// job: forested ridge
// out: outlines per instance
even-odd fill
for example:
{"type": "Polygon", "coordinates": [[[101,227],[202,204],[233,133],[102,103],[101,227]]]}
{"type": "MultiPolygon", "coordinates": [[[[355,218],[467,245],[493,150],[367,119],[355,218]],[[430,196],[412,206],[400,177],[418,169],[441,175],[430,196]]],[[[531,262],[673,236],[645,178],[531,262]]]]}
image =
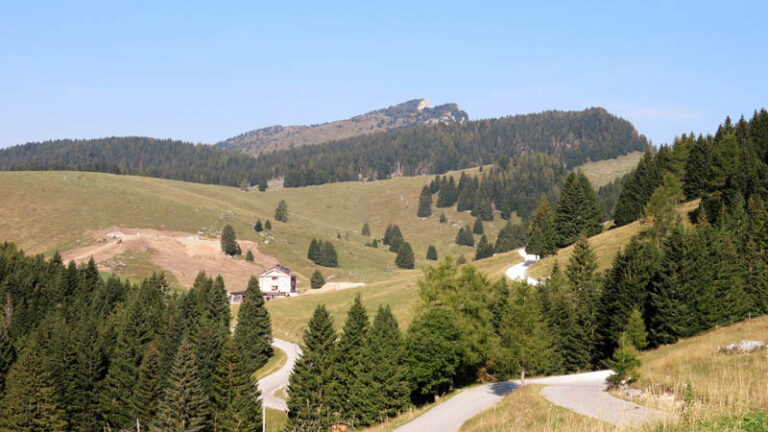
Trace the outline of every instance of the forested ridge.
{"type": "Polygon", "coordinates": [[[255,159],[232,150],[224,150],[211,146],[141,137],[116,137],[85,140],[61,140],[25,144],[0,150],[0,170],[74,170],[136,175],[233,186],[266,185],[267,179],[285,177],[285,186],[292,187],[333,182],[382,179],[398,175],[440,174],[449,170],[466,168],[495,162],[503,157],[516,157],[532,151],[543,152],[558,159],[569,168],[590,161],[606,159],[647,148],[647,142],[628,121],[615,117],[599,107],[577,112],[550,111],[541,113],[449,124],[439,124],[352,138],[320,145],[266,153],[255,159]]]}

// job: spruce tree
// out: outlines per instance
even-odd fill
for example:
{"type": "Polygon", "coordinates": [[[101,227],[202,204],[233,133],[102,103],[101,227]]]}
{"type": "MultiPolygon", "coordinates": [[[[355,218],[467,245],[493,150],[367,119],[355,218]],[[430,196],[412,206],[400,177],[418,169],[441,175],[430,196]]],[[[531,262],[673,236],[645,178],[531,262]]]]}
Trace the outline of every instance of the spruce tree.
{"type": "Polygon", "coordinates": [[[214,429],[224,431],[260,430],[261,424],[261,408],[258,399],[258,389],[254,387],[255,381],[252,375],[242,362],[242,358],[233,340],[229,338],[225,343],[214,375],[210,402],[214,417],[214,429]],[[241,403],[247,401],[251,398],[251,403],[241,403]],[[245,427],[247,422],[250,427],[245,427]]]}
{"type": "Polygon", "coordinates": [[[543,256],[554,254],[557,250],[558,242],[554,216],[550,205],[545,195],[541,194],[538,206],[531,220],[528,233],[528,239],[526,247],[526,253],[543,256]]]}
{"type": "Polygon", "coordinates": [[[394,417],[410,405],[410,388],[407,378],[407,371],[403,362],[403,341],[397,322],[388,306],[379,306],[373,325],[369,332],[368,343],[364,352],[362,363],[370,367],[369,373],[361,377],[363,392],[362,399],[366,401],[359,412],[361,421],[370,424],[394,417]]]}
{"type": "Polygon", "coordinates": [[[238,249],[238,245],[236,240],[236,236],[234,230],[231,225],[227,224],[222,230],[221,237],[221,247],[223,252],[229,255],[233,256],[237,254],[238,249]]]}
{"type": "Polygon", "coordinates": [[[553,348],[553,366],[555,370],[565,373],[587,370],[590,365],[590,346],[584,342],[588,339],[587,330],[579,320],[579,303],[575,297],[574,293],[567,284],[565,277],[556,261],[545,287],[550,294],[550,303],[548,312],[545,317],[552,338],[553,348]]]}
{"type": "Polygon", "coordinates": [[[441,213],[439,220],[440,223],[447,223],[447,218],[444,213],[441,213]]]}
{"type": "Polygon", "coordinates": [[[134,416],[139,420],[141,425],[149,425],[154,419],[157,414],[158,405],[160,400],[163,395],[163,390],[165,386],[163,372],[161,368],[161,360],[160,353],[153,344],[150,344],[145,355],[138,372],[138,377],[132,392],[132,404],[134,416]]]}
{"type": "Polygon", "coordinates": [[[270,220],[266,220],[265,224],[264,226],[265,230],[271,230],[272,228],[272,226],[270,220]]]}
{"type": "Polygon", "coordinates": [[[236,345],[242,358],[242,368],[250,373],[254,372],[265,364],[272,355],[272,334],[271,321],[256,277],[252,276],[249,280],[243,301],[238,311],[238,323],[233,336],[236,345]]]}
{"type": "Polygon", "coordinates": [[[385,231],[385,235],[383,239],[383,244],[388,245],[391,252],[397,252],[402,244],[404,240],[403,236],[398,225],[389,225],[385,231]]]}
{"type": "Polygon", "coordinates": [[[395,261],[395,265],[399,268],[408,269],[413,269],[415,264],[415,259],[413,251],[409,243],[404,241],[400,247],[397,253],[395,261]]]}
{"type": "Polygon", "coordinates": [[[252,262],[254,261],[254,257],[252,251],[249,249],[246,254],[245,256],[245,260],[248,262],[252,262]]]}
{"type": "Polygon", "coordinates": [[[316,271],[312,274],[311,281],[311,288],[316,289],[321,288],[325,284],[325,280],[322,274],[319,270],[314,270],[316,271]]]}
{"type": "Polygon", "coordinates": [[[332,319],[323,305],[319,305],[315,310],[303,335],[302,355],[297,361],[292,372],[287,390],[288,422],[285,430],[297,430],[318,431],[327,430],[329,424],[332,420],[330,408],[328,391],[332,381],[336,334],[332,319]]]}
{"type": "Polygon", "coordinates": [[[317,240],[313,238],[310,243],[308,250],[307,258],[316,263],[320,262],[320,248],[323,242],[317,240]]]}
{"type": "Polygon", "coordinates": [[[477,203],[475,206],[473,214],[474,215],[485,221],[492,221],[494,216],[493,211],[491,200],[487,197],[483,197],[477,201],[477,203]]]}
{"type": "Polygon", "coordinates": [[[335,348],[332,375],[332,383],[329,389],[329,403],[333,414],[339,416],[333,420],[352,423],[356,427],[369,424],[371,419],[362,419],[364,412],[370,412],[368,405],[372,402],[365,399],[365,390],[362,379],[370,375],[371,366],[363,361],[363,355],[367,348],[370,325],[367,312],[362,303],[360,294],[358,294],[348,312],[343,331],[335,348]]]}
{"type": "Polygon", "coordinates": [[[615,373],[607,379],[614,385],[619,385],[623,383],[629,383],[638,379],[639,375],[637,369],[641,364],[637,350],[633,344],[629,335],[625,332],[620,335],[617,348],[608,364],[615,373]]]}
{"type": "Polygon", "coordinates": [[[639,309],[634,309],[631,313],[625,330],[632,343],[638,350],[642,350],[648,345],[646,327],[639,309]]]}
{"type": "Polygon", "coordinates": [[[426,259],[429,260],[435,261],[439,258],[438,257],[436,249],[434,245],[429,245],[427,250],[426,259]]]}
{"type": "Polygon", "coordinates": [[[255,223],[254,228],[254,230],[257,232],[262,232],[264,229],[261,221],[260,219],[255,223]]]}
{"type": "Polygon", "coordinates": [[[684,192],[687,198],[691,200],[699,197],[707,191],[707,187],[709,176],[711,153],[710,144],[708,140],[700,136],[694,143],[689,152],[686,162],[684,184],[684,192]]]}
{"type": "Polygon", "coordinates": [[[457,245],[474,246],[474,238],[470,227],[467,225],[464,227],[460,228],[455,241],[457,245]]]}
{"type": "Polygon", "coordinates": [[[320,257],[317,264],[326,267],[339,267],[337,254],[334,245],[329,241],[327,242],[322,242],[319,253],[320,257]]]}
{"type": "Polygon", "coordinates": [[[363,226],[361,231],[361,235],[366,236],[371,236],[369,224],[366,221],[363,226]]]}
{"type": "Polygon", "coordinates": [[[422,190],[419,198],[417,214],[418,217],[427,217],[431,216],[432,212],[431,206],[432,204],[432,197],[427,186],[425,186],[422,190]]]}
{"type": "Polygon", "coordinates": [[[0,431],[7,432],[63,432],[67,430],[66,414],[60,405],[60,401],[57,396],[54,382],[55,378],[46,368],[47,363],[43,356],[37,341],[30,337],[30,341],[8,373],[0,418],[0,431]]]}
{"type": "Polygon", "coordinates": [[[484,234],[483,224],[482,223],[482,219],[478,216],[475,220],[473,227],[473,234],[481,235],[484,234]]]}
{"type": "MultiPolygon", "coordinates": [[[[581,236],[576,243],[565,272],[571,289],[577,301],[577,308],[578,320],[589,341],[596,341],[597,315],[599,304],[601,283],[597,268],[596,256],[590,247],[586,237],[581,236]]],[[[590,346],[590,355],[593,361],[597,360],[595,356],[596,351],[590,346]]]]}
{"type": "Polygon", "coordinates": [[[179,346],[163,397],[158,408],[158,414],[151,428],[152,431],[175,432],[202,432],[212,431],[212,422],[213,418],[208,396],[200,379],[193,347],[188,341],[184,340],[179,346]]]}
{"type": "Polygon", "coordinates": [[[4,325],[0,324],[0,394],[3,394],[5,379],[9,370],[16,359],[16,352],[7,330],[4,325]]]}
{"type": "Polygon", "coordinates": [[[644,319],[648,328],[648,342],[651,347],[655,347],[676,342],[679,337],[687,333],[691,325],[686,291],[691,288],[690,279],[694,274],[691,257],[689,253],[687,236],[679,228],[674,230],[664,243],[664,255],[659,264],[659,268],[648,287],[648,295],[644,312],[644,319]]]}
{"type": "Polygon", "coordinates": [[[516,249],[525,245],[527,235],[524,227],[520,224],[513,224],[509,221],[499,232],[494,248],[495,253],[500,253],[510,251],[516,249]]]}
{"type": "Polygon", "coordinates": [[[276,208],[274,217],[277,221],[285,223],[289,222],[288,221],[288,206],[285,200],[281,200],[276,208]]]}
{"type": "Polygon", "coordinates": [[[602,229],[602,211],[596,194],[589,181],[581,171],[569,174],[562,188],[555,215],[555,226],[557,233],[558,246],[565,247],[575,242],[581,233],[590,236],[598,234],[602,229]]]}
{"type": "Polygon", "coordinates": [[[478,243],[475,256],[475,260],[479,260],[493,256],[494,252],[493,245],[489,243],[487,237],[483,235],[478,243]]]}

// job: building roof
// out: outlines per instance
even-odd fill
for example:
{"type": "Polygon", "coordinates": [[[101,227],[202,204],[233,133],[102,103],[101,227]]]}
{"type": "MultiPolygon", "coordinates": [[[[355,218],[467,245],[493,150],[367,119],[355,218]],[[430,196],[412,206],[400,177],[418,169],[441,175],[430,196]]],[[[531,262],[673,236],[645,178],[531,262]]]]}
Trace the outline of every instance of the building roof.
{"type": "Polygon", "coordinates": [[[293,276],[291,273],[289,268],[278,265],[266,270],[258,275],[256,276],[259,277],[265,275],[273,271],[277,271],[284,274],[288,276],[293,276]]]}

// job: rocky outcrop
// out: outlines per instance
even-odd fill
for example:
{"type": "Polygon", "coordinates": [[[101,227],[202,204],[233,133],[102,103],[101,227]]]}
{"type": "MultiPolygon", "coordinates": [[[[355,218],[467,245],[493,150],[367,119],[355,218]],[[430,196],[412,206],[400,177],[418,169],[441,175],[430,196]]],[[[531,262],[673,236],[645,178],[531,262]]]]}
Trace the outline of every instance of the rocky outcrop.
{"type": "Polygon", "coordinates": [[[236,149],[252,155],[257,155],[264,152],[319,144],[351,137],[432,124],[462,122],[468,119],[468,114],[452,103],[431,107],[426,99],[420,98],[343,120],[308,126],[286,126],[276,125],[247,132],[216,144],[218,147],[236,149]]]}

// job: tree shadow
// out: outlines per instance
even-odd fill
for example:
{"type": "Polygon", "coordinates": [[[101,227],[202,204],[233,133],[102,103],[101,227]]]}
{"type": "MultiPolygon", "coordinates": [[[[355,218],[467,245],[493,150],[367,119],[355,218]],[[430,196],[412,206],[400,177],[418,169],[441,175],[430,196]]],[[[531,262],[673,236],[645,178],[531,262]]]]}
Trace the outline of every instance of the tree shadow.
{"type": "Polygon", "coordinates": [[[494,383],[490,385],[490,391],[494,394],[501,396],[505,395],[518,388],[520,385],[510,381],[506,381],[502,382],[494,383]]]}

